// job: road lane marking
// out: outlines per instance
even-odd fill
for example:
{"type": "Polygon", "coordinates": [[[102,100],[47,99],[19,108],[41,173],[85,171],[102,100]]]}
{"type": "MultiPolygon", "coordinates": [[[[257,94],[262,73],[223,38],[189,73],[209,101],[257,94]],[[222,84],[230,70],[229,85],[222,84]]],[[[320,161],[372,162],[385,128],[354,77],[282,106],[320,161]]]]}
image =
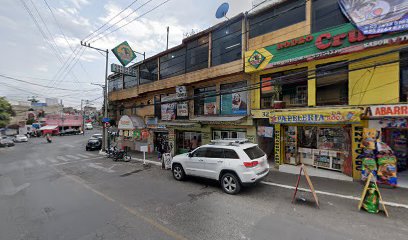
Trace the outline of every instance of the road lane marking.
{"type": "Polygon", "coordinates": [[[88,153],[83,153],[83,155],[88,155],[86,156],[92,157],[96,156],[96,154],[88,153]]]}
{"type": "Polygon", "coordinates": [[[24,166],[25,168],[29,168],[33,167],[33,165],[30,160],[25,160],[24,162],[24,166]]]}
{"type": "Polygon", "coordinates": [[[44,161],[40,159],[38,159],[34,160],[38,163],[36,164],[43,165],[46,163],[44,161]]]}
{"type": "Polygon", "coordinates": [[[76,147],[70,144],[64,144],[64,146],[73,148],[76,147]]]}
{"type": "Polygon", "coordinates": [[[72,155],[65,155],[66,157],[71,158],[75,160],[78,160],[82,158],[72,155]]]}
{"type": "Polygon", "coordinates": [[[52,163],[57,163],[58,161],[56,159],[49,157],[47,157],[46,160],[52,163]]]}
{"type": "Polygon", "coordinates": [[[63,156],[57,156],[56,158],[59,160],[67,162],[68,161],[70,160],[63,156]]]}
{"type": "MultiPolygon", "coordinates": [[[[174,231],[159,223],[153,219],[144,215],[135,209],[127,206],[119,202],[119,206],[131,214],[139,218],[171,237],[172,237],[177,240],[188,240],[180,234],[174,231]]],[[[91,191],[105,199],[111,202],[115,202],[117,201],[113,198],[93,188],[87,184],[80,178],[76,176],[71,175],[67,175],[62,171],[56,168],[57,167],[52,167],[53,169],[62,175],[68,178],[69,178],[82,186],[87,189],[91,191]]]]}
{"type": "MultiPolygon", "coordinates": [[[[362,198],[349,195],[345,195],[334,193],[316,190],[315,192],[318,194],[323,195],[336,197],[346,199],[360,201],[360,199],[362,198]]],[[[293,186],[281,184],[270,182],[261,181],[261,183],[266,185],[279,187],[293,190],[296,188],[293,186]]],[[[389,206],[405,208],[408,209],[408,205],[392,202],[383,201],[384,204],[389,206]]],[[[311,192],[311,190],[309,189],[302,188],[298,188],[299,191],[307,192],[311,192]]]]}
{"type": "Polygon", "coordinates": [[[76,163],[86,161],[100,159],[105,157],[99,156],[99,157],[84,159],[76,161],[72,161],[60,163],[52,164],[54,166],[58,166],[63,165],[76,163]]]}
{"type": "Polygon", "coordinates": [[[76,155],[84,158],[89,158],[89,156],[82,154],[78,154],[76,155]]]}

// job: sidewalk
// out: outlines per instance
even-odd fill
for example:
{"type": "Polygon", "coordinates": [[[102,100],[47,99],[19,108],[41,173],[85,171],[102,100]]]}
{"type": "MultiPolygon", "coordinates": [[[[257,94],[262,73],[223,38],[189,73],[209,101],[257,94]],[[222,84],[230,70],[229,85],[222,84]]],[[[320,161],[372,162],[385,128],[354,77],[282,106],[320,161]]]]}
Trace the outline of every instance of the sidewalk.
{"type": "MultiPolygon", "coordinates": [[[[356,181],[344,181],[312,176],[309,176],[315,189],[316,190],[333,193],[344,195],[357,197],[361,197],[361,194],[364,187],[363,183],[356,181]]],[[[392,188],[379,186],[380,191],[384,201],[389,202],[393,202],[408,205],[408,189],[404,188],[392,188]]],[[[271,168],[271,170],[267,177],[262,181],[275,183],[285,185],[295,186],[297,179],[297,174],[286,173],[280,172],[278,170],[271,168]]],[[[309,189],[305,178],[302,176],[299,187],[309,189]]]]}
{"type": "MultiPolygon", "coordinates": [[[[322,177],[310,176],[313,185],[315,190],[332,193],[344,195],[357,197],[361,197],[361,194],[364,187],[363,183],[356,181],[346,181],[326,178],[322,177]]],[[[389,202],[393,202],[401,204],[408,205],[408,189],[404,188],[391,188],[379,186],[380,187],[380,191],[384,201],[389,202]]],[[[271,170],[268,176],[262,181],[291,186],[295,186],[297,179],[297,173],[289,173],[281,172],[271,167],[271,170]]],[[[159,161],[156,153],[146,153],[146,160],[150,161],[160,166],[160,161],[159,161]]],[[[132,157],[132,160],[143,160],[143,153],[139,152],[133,152],[133,151],[129,153],[132,157]]],[[[299,187],[303,188],[308,189],[308,186],[306,182],[306,179],[302,176],[299,187]]]]}

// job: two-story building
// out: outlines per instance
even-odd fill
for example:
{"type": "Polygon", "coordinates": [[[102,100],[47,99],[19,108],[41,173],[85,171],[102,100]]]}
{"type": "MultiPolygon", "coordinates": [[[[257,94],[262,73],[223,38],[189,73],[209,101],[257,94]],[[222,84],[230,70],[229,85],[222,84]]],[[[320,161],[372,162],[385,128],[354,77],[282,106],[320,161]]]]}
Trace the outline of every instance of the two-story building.
{"type": "MultiPolygon", "coordinates": [[[[406,169],[407,161],[407,91],[408,83],[406,57],[408,53],[404,51],[408,38],[408,32],[397,32],[385,34],[364,35],[354,27],[342,13],[336,0],[294,0],[284,1],[269,8],[261,10],[248,16],[249,33],[248,38],[248,50],[245,54],[245,73],[251,74],[251,83],[260,87],[252,92],[252,114],[256,124],[258,135],[270,135],[273,130],[274,138],[273,150],[275,166],[304,164],[324,169],[338,171],[357,180],[360,176],[361,162],[357,157],[360,153],[363,128],[374,128],[383,133],[382,137],[394,150],[398,158],[398,165],[400,170],[406,169]],[[395,136],[399,141],[392,140],[395,136]]],[[[271,147],[271,141],[261,137],[259,143],[271,147]]]]}
{"type": "Polygon", "coordinates": [[[202,144],[209,143],[211,139],[228,138],[248,138],[255,142],[255,130],[250,113],[250,97],[247,88],[251,79],[250,75],[244,73],[243,55],[246,49],[246,29],[243,13],[233,18],[187,38],[179,45],[149,58],[132,66],[137,72],[136,76],[124,76],[120,74],[110,75],[109,86],[110,115],[118,121],[120,140],[124,146],[137,150],[140,146],[147,145],[150,151],[154,151],[161,140],[166,140],[173,154],[186,152],[202,144]],[[123,124],[122,118],[126,123],[133,122],[133,124],[123,124]]]}
{"type": "Polygon", "coordinates": [[[407,163],[407,112],[408,66],[405,62],[408,54],[405,50],[408,37],[408,32],[397,32],[386,34],[364,35],[355,28],[342,13],[336,0],[289,0],[279,1],[265,8],[239,15],[188,38],[183,40],[180,45],[158,54],[132,66],[138,72],[136,77],[114,74],[110,76],[109,86],[110,115],[119,122],[120,133],[123,144],[137,150],[137,146],[148,145],[152,152],[161,138],[168,141],[173,154],[184,152],[198,145],[208,143],[211,139],[244,137],[258,143],[278,169],[282,165],[297,165],[301,163],[323,169],[337,171],[355,179],[360,177],[361,162],[357,157],[361,149],[363,128],[374,128],[382,133],[382,138],[394,148],[398,158],[399,169],[403,170],[407,163]],[[120,120],[122,116],[126,116],[122,125],[120,120]]]}

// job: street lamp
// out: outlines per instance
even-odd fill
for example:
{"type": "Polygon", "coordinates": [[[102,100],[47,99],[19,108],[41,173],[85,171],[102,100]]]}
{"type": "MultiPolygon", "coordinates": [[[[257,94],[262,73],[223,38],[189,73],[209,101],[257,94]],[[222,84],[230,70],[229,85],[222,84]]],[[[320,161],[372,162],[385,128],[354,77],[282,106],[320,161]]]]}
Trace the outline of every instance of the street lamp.
{"type": "MultiPolygon", "coordinates": [[[[93,47],[88,43],[81,41],[81,45],[86,47],[91,48],[100,52],[104,52],[106,57],[105,74],[105,87],[103,87],[104,105],[104,117],[107,118],[108,116],[108,105],[107,90],[106,86],[109,84],[107,84],[108,80],[108,59],[109,51],[108,49],[104,50],[99,48],[93,47]]],[[[100,151],[104,151],[107,145],[107,130],[104,124],[103,127],[103,138],[104,140],[102,146],[102,150],[100,151]]]]}

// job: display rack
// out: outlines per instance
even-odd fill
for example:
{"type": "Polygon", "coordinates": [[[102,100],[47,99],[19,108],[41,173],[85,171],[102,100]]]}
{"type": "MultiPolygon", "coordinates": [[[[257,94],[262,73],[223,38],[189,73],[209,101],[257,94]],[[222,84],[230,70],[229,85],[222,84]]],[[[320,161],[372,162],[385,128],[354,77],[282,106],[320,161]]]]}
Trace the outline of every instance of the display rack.
{"type": "Polygon", "coordinates": [[[285,163],[295,165],[297,165],[299,162],[297,155],[297,128],[293,126],[288,126],[286,130],[285,149],[285,163]]]}

